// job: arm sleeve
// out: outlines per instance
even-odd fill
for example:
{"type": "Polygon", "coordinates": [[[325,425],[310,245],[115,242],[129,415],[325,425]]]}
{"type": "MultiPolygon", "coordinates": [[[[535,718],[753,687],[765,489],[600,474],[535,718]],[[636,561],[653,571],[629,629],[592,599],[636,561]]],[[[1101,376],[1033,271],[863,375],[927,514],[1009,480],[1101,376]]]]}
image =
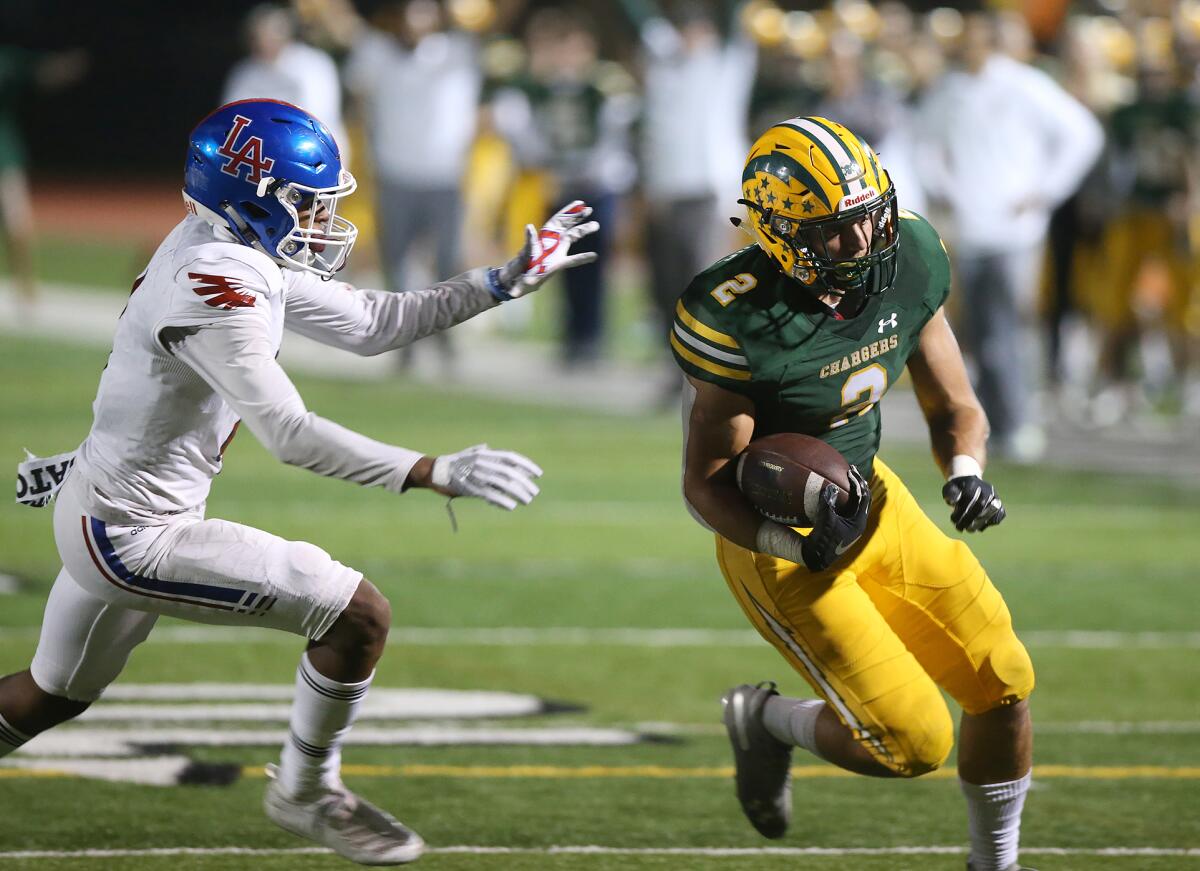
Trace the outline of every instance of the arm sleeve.
{"type": "Polygon", "coordinates": [[[498,301],[487,288],[486,269],[480,268],[460,275],[423,290],[399,293],[357,288],[342,282],[324,281],[309,273],[289,273],[285,317],[285,328],[319,342],[364,356],[371,356],[407,345],[430,334],[444,330],[497,305],[498,301]]]}
{"type": "Polygon", "coordinates": [[[393,492],[403,492],[411,468],[423,455],[418,452],[378,442],[338,425],[307,410],[296,388],[276,361],[265,319],[252,313],[237,314],[216,325],[197,328],[179,342],[171,344],[171,352],[190,366],[229,404],[271,454],[282,461],[328,477],[338,478],[367,486],[381,486],[393,492]]]}

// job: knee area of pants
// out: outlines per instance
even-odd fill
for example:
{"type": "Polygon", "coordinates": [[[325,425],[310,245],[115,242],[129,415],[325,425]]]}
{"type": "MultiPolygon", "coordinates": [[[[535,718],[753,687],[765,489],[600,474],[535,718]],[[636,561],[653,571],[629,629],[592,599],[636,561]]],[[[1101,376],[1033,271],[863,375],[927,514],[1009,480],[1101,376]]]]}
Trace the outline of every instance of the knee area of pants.
{"type": "Polygon", "coordinates": [[[879,760],[901,778],[914,778],[933,772],[943,765],[951,752],[954,737],[953,722],[943,704],[940,716],[930,716],[919,722],[890,731],[886,744],[891,748],[892,758],[879,760]]]}
{"type": "Polygon", "coordinates": [[[915,778],[928,774],[940,768],[948,758],[952,747],[953,735],[951,730],[945,735],[939,735],[896,758],[888,767],[900,777],[915,778]]]}
{"type": "Polygon", "coordinates": [[[961,700],[964,710],[972,714],[978,714],[999,707],[1012,704],[1028,697],[1033,691],[1036,681],[1033,665],[1026,649],[1016,636],[1010,633],[1008,638],[996,644],[981,665],[980,674],[983,691],[979,699],[961,700]]]}

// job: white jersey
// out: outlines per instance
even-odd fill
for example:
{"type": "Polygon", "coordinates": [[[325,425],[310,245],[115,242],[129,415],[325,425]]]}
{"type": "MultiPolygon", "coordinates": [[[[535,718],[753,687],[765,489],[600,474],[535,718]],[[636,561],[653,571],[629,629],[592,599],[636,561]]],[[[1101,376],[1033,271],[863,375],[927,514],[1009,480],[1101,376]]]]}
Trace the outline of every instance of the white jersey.
{"type": "Polygon", "coordinates": [[[409,343],[496,305],[480,269],[425,290],[404,294],[358,289],[305,272],[283,269],[266,255],[235,242],[228,233],[190,215],[163,241],[135,286],[115,333],[113,348],[94,403],[94,425],[77,453],[75,473],[83,479],[82,501],[91,514],[111,522],[147,522],[202,507],[214,476],[221,470],[222,454],[241,421],[278,459],[326,475],[400,492],[420,453],[373,441],[309,412],[276,360],[285,328],[362,355],[377,354],[409,343]]]}

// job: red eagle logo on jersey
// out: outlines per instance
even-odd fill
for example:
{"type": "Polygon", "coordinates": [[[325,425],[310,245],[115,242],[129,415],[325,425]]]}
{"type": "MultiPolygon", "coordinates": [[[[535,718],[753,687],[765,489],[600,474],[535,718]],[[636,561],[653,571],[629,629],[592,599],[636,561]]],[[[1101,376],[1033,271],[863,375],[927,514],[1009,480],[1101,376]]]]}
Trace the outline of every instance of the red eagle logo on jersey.
{"type": "Polygon", "coordinates": [[[237,149],[237,141],[242,131],[251,123],[251,119],[241,115],[235,115],[234,124],[222,145],[217,150],[217,155],[230,159],[220,167],[221,171],[237,178],[243,165],[250,169],[245,179],[256,186],[265,172],[270,172],[274,164],[274,159],[263,155],[263,138],[250,135],[241,147],[237,149]]]}
{"type": "Polygon", "coordinates": [[[243,292],[245,286],[239,280],[212,274],[189,272],[187,277],[200,283],[199,287],[194,288],[194,293],[203,297],[209,297],[204,300],[206,305],[226,310],[230,310],[241,307],[251,307],[255,305],[256,299],[253,293],[243,292]]]}

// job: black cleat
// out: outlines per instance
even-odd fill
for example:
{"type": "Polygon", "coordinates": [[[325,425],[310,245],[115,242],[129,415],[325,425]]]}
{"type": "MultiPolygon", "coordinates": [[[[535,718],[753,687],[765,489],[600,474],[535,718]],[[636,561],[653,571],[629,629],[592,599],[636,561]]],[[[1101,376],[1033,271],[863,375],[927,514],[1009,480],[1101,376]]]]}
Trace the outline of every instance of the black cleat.
{"type": "MultiPolygon", "coordinates": [[[[1002,870],[1005,871],[1035,871],[1037,870],[1015,863],[1002,870]]],[[[967,871],[975,871],[974,867],[969,860],[967,866],[967,871]]]]}
{"type": "Polygon", "coordinates": [[[783,837],[789,826],[791,815],[791,783],[790,770],[792,747],[778,740],[767,731],[762,721],[763,707],[771,696],[778,695],[774,683],[764,682],[756,686],[740,685],[729,690],[723,698],[723,720],[734,752],[736,791],[744,813],[756,830],[766,838],[775,839],[783,837]]]}

